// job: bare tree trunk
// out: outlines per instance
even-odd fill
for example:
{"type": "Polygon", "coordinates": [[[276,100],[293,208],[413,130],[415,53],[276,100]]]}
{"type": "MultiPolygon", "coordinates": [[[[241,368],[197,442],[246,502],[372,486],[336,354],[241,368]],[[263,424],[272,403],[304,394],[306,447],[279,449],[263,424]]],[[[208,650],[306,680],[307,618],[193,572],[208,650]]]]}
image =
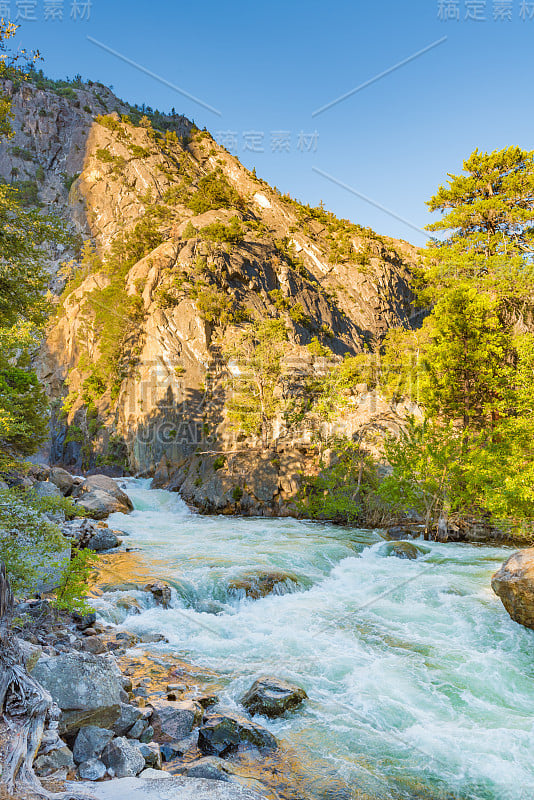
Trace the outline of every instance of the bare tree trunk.
{"type": "Polygon", "coordinates": [[[46,722],[50,720],[50,729],[57,734],[57,722],[59,710],[48,691],[30,676],[26,669],[21,647],[11,628],[14,601],[4,564],[0,561],[0,711],[8,733],[8,743],[4,754],[3,769],[0,775],[0,788],[19,797],[34,800],[48,800],[56,798],[64,800],[88,797],[69,793],[51,793],[44,789],[33,770],[33,763],[40,746],[46,722]]]}

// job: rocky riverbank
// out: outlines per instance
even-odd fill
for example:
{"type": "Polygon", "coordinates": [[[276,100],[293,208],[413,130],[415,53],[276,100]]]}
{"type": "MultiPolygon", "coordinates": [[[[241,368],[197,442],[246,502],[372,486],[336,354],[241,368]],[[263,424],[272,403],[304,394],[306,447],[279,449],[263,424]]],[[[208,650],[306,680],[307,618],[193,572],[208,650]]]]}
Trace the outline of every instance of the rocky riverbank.
{"type": "MultiPolygon", "coordinates": [[[[293,712],[307,698],[302,688],[269,676],[255,683],[243,698],[241,710],[220,707],[217,692],[218,676],[172,657],[151,655],[143,649],[163,637],[141,636],[98,623],[93,612],[84,616],[56,612],[46,600],[28,600],[17,607],[18,637],[23,641],[27,670],[50,692],[61,711],[58,728],[46,732],[34,765],[36,772],[46,783],[62,781],[107,782],[127,778],[150,780],[175,776],[217,782],[217,798],[297,797],[290,773],[292,768],[274,736],[252,717],[274,717],[293,712]],[[277,792],[269,786],[269,775],[276,776],[277,792]],[[229,784],[225,791],[219,784],[229,784]]],[[[146,586],[158,604],[165,604],[165,585],[146,586]]],[[[187,781],[172,785],[185,790],[176,797],[189,797],[187,781]]],[[[197,789],[212,797],[212,788],[198,784],[197,789]]],[[[100,791],[98,797],[116,796],[100,791]]]]}

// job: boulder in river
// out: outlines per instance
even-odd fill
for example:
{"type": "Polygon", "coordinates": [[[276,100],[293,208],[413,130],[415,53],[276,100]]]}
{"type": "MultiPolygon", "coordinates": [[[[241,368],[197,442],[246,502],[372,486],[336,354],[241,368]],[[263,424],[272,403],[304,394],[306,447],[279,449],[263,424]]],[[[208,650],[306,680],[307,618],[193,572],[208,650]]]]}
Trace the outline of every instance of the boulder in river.
{"type": "Polygon", "coordinates": [[[94,475],[89,477],[72,492],[80,506],[86,510],[89,515],[95,519],[103,519],[115,512],[128,513],[133,510],[133,505],[126,493],[121,490],[113,479],[103,475],[94,475]]]}
{"type": "Polygon", "coordinates": [[[402,541],[391,541],[380,546],[379,551],[380,555],[387,556],[385,557],[393,556],[401,559],[414,560],[418,558],[429,550],[426,548],[421,548],[410,542],[402,541]]]}
{"type": "Polygon", "coordinates": [[[498,595],[511,618],[523,626],[534,629],[534,547],[520,550],[512,554],[493,576],[491,582],[492,589],[498,595]]]}
{"type": "Polygon", "coordinates": [[[59,725],[60,732],[71,734],[76,732],[82,727],[90,724],[110,729],[119,716],[121,705],[122,688],[120,672],[114,660],[109,656],[92,655],[85,653],[69,652],[56,656],[40,658],[33,670],[32,675],[50,693],[62,712],[59,725]]]}
{"type": "Polygon", "coordinates": [[[293,710],[299,706],[307,696],[303,689],[293,684],[270,676],[257,679],[250,689],[240,701],[250,714],[259,714],[273,718],[281,715],[287,711],[293,710]]]}
{"type": "Polygon", "coordinates": [[[297,576],[289,572],[275,571],[258,571],[245,572],[240,576],[229,581],[228,586],[231,593],[236,594],[243,594],[247,597],[254,599],[258,599],[266,596],[270,594],[285,594],[296,590],[299,585],[299,580],[297,576]]]}
{"type": "Polygon", "coordinates": [[[114,532],[108,528],[102,528],[95,532],[88,541],[87,547],[96,552],[101,552],[113,549],[117,547],[121,544],[121,541],[114,532]]]}
{"type": "Polygon", "coordinates": [[[251,745],[260,749],[272,750],[277,748],[277,742],[274,736],[266,729],[260,726],[241,715],[230,711],[206,714],[199,730],[198,746],[202,753],[209,755],[223,756],[238,749],[242,745],[251,745]]]}
{"type": "Polygon", "coordinates": [[[411,527],[397,525],[386,529],[382,535],[389,540],[395,541],[418,538],[421,532],[411,527]]]}
{"type": "Polygon", "coordinates": [[[170,587],[161,581],[157,581],[146,585],[145,584],[144,590],[152,594],[157,604],[166,609],[170,607],[171,599],[171,591],[170,587]]]}
{"type": "Polygon", "coordinates": [[[202,707],[190,700],[182,701],[173,701],[158,699],[151,702],[154,709],[151,719],[151,723],[158,737],[170,741],[178,741],[186,738],[191,732],[193,728],[202,718],[202,707]]]}

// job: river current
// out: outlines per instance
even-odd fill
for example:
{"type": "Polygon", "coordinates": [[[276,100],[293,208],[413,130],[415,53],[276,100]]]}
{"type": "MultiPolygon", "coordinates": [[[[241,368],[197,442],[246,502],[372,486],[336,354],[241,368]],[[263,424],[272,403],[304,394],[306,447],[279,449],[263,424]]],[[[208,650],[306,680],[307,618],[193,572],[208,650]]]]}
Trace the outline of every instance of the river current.
{"type": "Polygon", "coordinates": [[[155,607],[147,593],[128,589],[105,592],[94,601],[103,618],[136,633],[163,633],[169,642],[152,645],[153,652],[170,653],[220,674],[223,685],[222,705],[237,707],[239,699],[259,675],[270,674],[301,684],[309,698],[299,711],[278,720],[257,719],[308,765],[318,764],[342,785],[354,787],[352,797],[403,798],[439,798],[445,800],[529,800],[534,797],[534,633],[512,622],[490,587],[491,575],[511,552],[505,548],[415,542],[422,552],[416,561],[394,558],[378,532],[288,519],[205,517],[192,513],[176,494],[150,489],[148,480],[124,479],[125,488],[136,506],[132,515],[113,514],[108,523],[130,534],[126,540],[151,573],[173,586],[172,608],[155,607]],[[244,577],[273,571],[290,576],[266,597],[252,598],[239,589],[244,577]],[[138,606],[135,615],[123,598],[132,595],[138,606]]]}

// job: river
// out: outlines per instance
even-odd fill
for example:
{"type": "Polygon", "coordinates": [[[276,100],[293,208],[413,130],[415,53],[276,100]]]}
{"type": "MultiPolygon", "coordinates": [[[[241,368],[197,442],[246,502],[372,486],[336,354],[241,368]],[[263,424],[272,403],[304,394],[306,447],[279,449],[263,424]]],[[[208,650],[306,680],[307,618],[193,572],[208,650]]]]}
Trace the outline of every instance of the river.
{"type": "Polygon", "coordinates": [[[285,519],[205,517],[192,513],[176,494],[149,489],[149,480],[125,479],[124,484],[136,507],[132,515],[113,514],[108,523],[130,534],[124,543],[135,549],[150,571],[173,586],[172,609],[156,608],[147,592],[132,592],[142,612],[133,614],[118,601],[129,590],[106,592],[94,601],[103,618],[136,633],[163,633],[169,641],[152,646],[153,652],[172,652],[181,658],[221,674],[224,706],[235,706],[243,693],[261,674],[271,674],[300,684],[310,697],[298,712],[277,721],[257,719],[307,764],[321,771],[323,798],[325,768],[332,781],[377,798],[457,798],[461,800],[514,800],[534,797],[534,633],[512,622],[490,587],[490,577],[510,552],[505,548],[417,542],[422,556],[413,561],[387,556],[388,546],[376,531],[285,519]],[[228,585],[256,570],[288,572],[294,579],[279,587],[279,593],[253,600],[228,585]]]}

